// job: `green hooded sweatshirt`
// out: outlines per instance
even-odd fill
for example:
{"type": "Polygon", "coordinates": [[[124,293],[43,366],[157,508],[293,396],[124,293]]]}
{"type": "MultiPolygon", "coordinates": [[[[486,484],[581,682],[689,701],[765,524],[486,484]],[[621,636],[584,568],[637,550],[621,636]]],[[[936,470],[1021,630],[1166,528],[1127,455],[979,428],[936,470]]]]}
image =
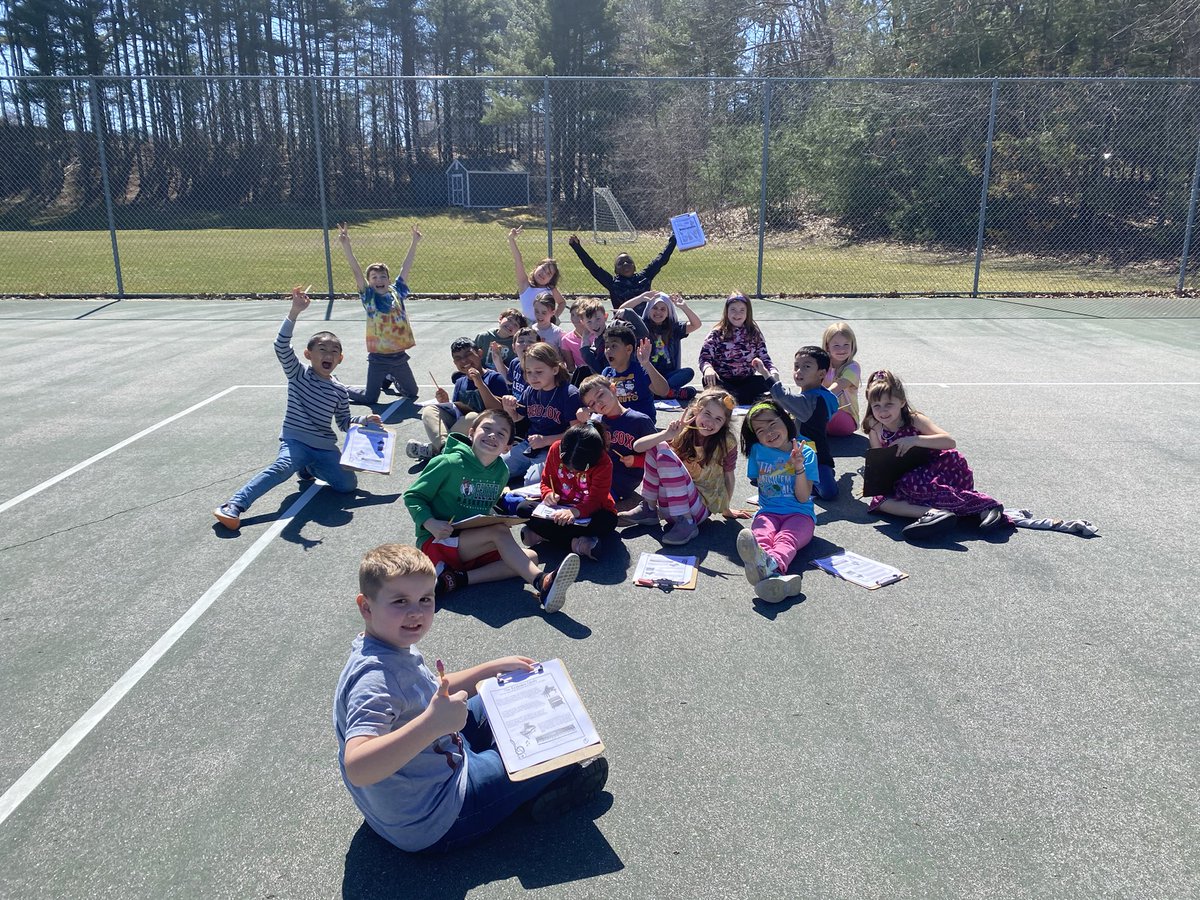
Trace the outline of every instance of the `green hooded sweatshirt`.
{"type": "Polygon", "coordinates": [[[422,546],[431,536],[423,523],[430,517],[449,521],[479,514],[490,514],[510,476],[507,465],[499,457],[486,468],[477,457],[469,441],[458,434],[450,433],[443,451],[431,460],[404,494],[405,504],[414,520],[417,546],[422,546]]]}

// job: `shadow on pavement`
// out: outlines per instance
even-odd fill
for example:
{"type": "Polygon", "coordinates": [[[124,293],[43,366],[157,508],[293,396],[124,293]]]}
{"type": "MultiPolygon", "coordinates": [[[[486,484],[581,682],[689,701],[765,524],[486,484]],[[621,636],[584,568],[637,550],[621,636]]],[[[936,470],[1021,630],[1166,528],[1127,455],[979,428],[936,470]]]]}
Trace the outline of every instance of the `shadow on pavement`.
{"type": "Polygon", "coordinates": [[[405,853],[382,839],[364,822],[353,838],[345,858],[342,897],[348,900],[370,900],[374,898],[464,898],[473,888],[516,878],[525,891],[569,883],[621,871],[624,865],[593,820],[611,808],[614,798],[606,792],[585,810],[566,817],[548,827],[536,827],[519,814],[496,831],[471,846],[440,855],[405,853]]]}

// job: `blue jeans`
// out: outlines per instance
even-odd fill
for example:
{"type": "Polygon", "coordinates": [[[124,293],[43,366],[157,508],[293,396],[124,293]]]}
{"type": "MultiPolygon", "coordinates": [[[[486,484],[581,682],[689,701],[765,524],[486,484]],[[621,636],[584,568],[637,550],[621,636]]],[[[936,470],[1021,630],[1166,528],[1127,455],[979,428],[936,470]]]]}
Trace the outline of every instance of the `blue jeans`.
{"type": "Polygon", "coordinates": [[[533,456],[526,456],[525,451],[529,449],[528,440],[523,440],[515,444],[511,448],[502,458],[508,467],[510,474],[510,478],[523,478],[526,484],[533,483],[540,480],[541,470],[548,453],[548,449],[537,450],[533,456]],[[534,473],[530,473],[530,469],[535,466],[537,467],[534,473]],[[530,481],[531,474],[537,476],[530,481]]]}
{"type": "Polygon", "coordinates": [[[569,766],[523,781],[511,781],[506,772],[480,698],[475,696],[468,699],[468,719],[461,732],[465,744],[463,751],[467,759],[467,784],[463,805],[455,822],[443,836],[422,852],[443,852],[473,841],[492,830],[525,803],[540,795],[549,785],[573,769],[569,766]]]}
{"type": "Polygon", "coordinates": [[[285,481],[294,473],[305,467],[316,477],[326,481],[335,491],[346,493],[354,491],[357,484],[356,474],[340,467],[340,453],[335,450],[317,449],[297,440],[281,438],[278,457],[273,463],[252,479],[231,498],[230,502],[245,511],[263,494],[285,481]]]}
{"type": "Polygon", "coordinates": [[[686,385],[693,380],[695,373],[693,369],[689,368],[681,368],[663,376],[671,389],[675,390],[686,385]]]}
{"type": "Polygon", "coordinates": [[[830,466],[818,464],[819,479],[813,486],[813,490],[817,497],[823,500],[832,500],[838,497],[839,489],[834,468],[830,466]]]}

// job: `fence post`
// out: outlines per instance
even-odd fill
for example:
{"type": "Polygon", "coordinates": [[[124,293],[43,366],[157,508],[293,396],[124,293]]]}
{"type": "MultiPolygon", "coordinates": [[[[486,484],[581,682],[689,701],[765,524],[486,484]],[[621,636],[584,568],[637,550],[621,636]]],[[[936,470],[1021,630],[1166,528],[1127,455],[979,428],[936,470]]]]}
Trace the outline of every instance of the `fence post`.
{"type": "Polygon", "coordinates": [[[994,132],[998,95],[999,79],[993,79],[992,83],[986,147],[980,199],[980,209],[978,223],[973,282],[971,297],[978,297],[978,292],[986,221],[987,203],[990,179],[990,170],[993,151],[994,132]]]}
{"type": "Polygon", "coordinates": [[[551,127],[550,123],[551,105],[550,79],[548,75],[544,77],[544,143],[547,239],[547,257],[553,257],[553,208],[551,162],[551,127]]]}
{"type": "Polygon", "coordinates": [[[98,89],[97,79],[93,78],[89,80],[89,90],[94,120],[98,154],[98,165],[100,170],[116,279],[117,294],[119,298],[124,298],[123,279],[119,256],[118,246],[110,184],[107,167],[105,144],[106,129],[104,127],[98,89]]]}
{"type": "Polygon", "coordinates": [[[772,91],[772,81],[769,77],[765,82],[763,101],[764,106],[763,115],[762,154],[760,181],[760,203],[758,229],[758,245],[756,297],[763,297],[763,269],[767,191],[767,177],[769,158],[769,140],[772,91]]]}
{"type": "Polygon", "coordinates": [[[1182,294],[1185,288],[1187,270],[1191,246],[1191,240],[1195,223],[1198,195],[1200,195],[1200,139],[1198,139],[1196,160],[1191,187],[1189,209],[1186,225],[1177,289],[1177,293],[1182,294]]]}
{"type": "Polygon", "coordinates": [[[315,76],[310,79],[310,87],[313,118],[313,129],[317,175],[317,183],[322,227],[327,279],[327,290],[328,302],[324,320],[331,319],[334,300],[334,294],[330,247],[328,214],[325,191],[325,172],[324,168],[317,84],[318,80],[315,76]]]}

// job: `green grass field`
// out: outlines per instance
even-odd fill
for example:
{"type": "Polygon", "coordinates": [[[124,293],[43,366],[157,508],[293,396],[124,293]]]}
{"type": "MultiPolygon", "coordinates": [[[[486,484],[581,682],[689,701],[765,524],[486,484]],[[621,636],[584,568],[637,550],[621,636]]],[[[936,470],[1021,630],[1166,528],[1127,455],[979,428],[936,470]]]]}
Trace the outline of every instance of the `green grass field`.
{"type": "MultiPolygon", "coordinates": [[[[312,284],[314,292],[324,293],[327,286],[324,243],[319,223],[309,227],[232,227],[228,213],[217,220],[176,221],[153,228],[144,218],[117,232],[125,293],[170,295],[280,292],[297,283],[312,284]]],[[[384,260],[396,271],[408,246],[410,227],[418,223],[424,234],[410,281],[416,293],[511,293],[516,285],[504,234],[513,224],[527,224],[519,243],[528,265],[546,255],[545,220],[514,211],[440,211],[426,215],[342,213],[352,224],[353,246],[361,263],[384,260]]],[[[794,235],[768,239],[764,254],[762,291],[766,294],[966,293],[972,288],[974,259],[971,252],[954,253],[877,243],[849,245],[795,245],[794,235]]],[[[107,230],[40,230],[0,233],[4,247],[0,294],[114,294],[116,283],[110,240],[107,230]]],[[[1177,275],[1169,266],[1121,270],[1048,260],[984,257],[979,290],[989,293],[1114,291],[1132,293],[1173,289],[1177,275]]],[[[757,282],[757,237],[739,239],[711,238],[707,247],[675,255],[655,286],[692,295],[720,295],[734,289],[753,292],[757,282]]],[[[597,244],[588,230],[580,234],[589,252],[601,265],[610,266],[617,251],[630,252],[640,268],[662,249],[667,234],[644,234],[634,244],[597,244]]],[[[599,288],[567,247],[569,231],[555,229],[554,250],[564,272],[560,288],[567,293],[597,293],[599,288]]],[[[351,292],[355,288],[331,222],[330,247],[335,292],[351,292]]]]}

